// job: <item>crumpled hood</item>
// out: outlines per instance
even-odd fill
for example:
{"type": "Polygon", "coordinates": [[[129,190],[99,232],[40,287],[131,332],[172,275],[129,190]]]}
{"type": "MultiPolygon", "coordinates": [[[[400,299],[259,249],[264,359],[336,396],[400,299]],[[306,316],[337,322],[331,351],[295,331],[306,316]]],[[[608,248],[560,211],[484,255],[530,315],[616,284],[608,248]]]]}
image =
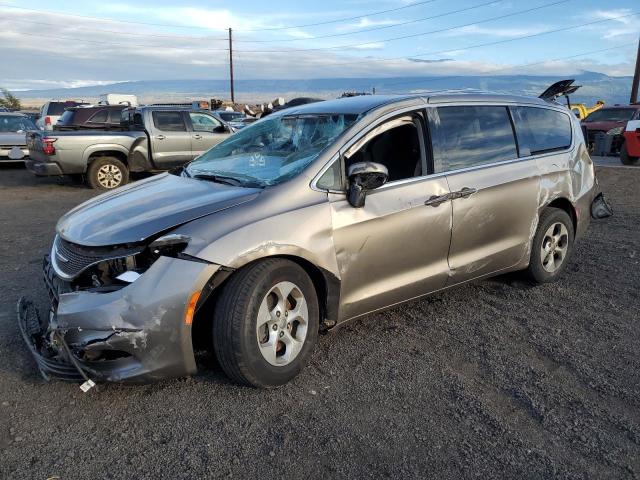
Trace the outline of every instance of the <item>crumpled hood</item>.
{"type": "Polygon", "coordinates": [[[56,228],[58,234],[68,241],[85,246],[102,246],[141,242],[153,235],[193,220],[254,199],[259,193],[261,189],[236,187],[207,181],[181,177],[165,173],[98,196],[78,206],[61,217],[56,228]]]}

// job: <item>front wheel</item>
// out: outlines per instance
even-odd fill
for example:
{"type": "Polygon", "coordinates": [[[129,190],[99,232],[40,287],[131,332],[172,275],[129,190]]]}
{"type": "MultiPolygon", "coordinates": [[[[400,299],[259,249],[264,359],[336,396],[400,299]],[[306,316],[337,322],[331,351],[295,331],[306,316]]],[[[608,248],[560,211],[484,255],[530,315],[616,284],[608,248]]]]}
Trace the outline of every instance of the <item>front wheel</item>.
{"type": "Polygon", "coordinates": [[[630,156],[627,149],[626,142],[621,147],[620,155],[620,159],[623,165],[636,166],[640,165],[640,157],[636,157],[630,156]]]}
{"type": "Polygon", "coordinates": [[[110,190],[126,184],[129,178],[129,172],[124,163],[117,158],[105,156],[99,157],[92,161],[87,172],[87,183],[91,188],[99,190],[110,190]]]}
{"type": "Polygon", "coordinates": [[[546,208],[540,216],[538,227],[534,236],[531,247],[530,264],[526,271],[532,281],[539,284],[553,282],[559,277],[566,267],[573,249],[574,237],[574,229],[572,220],[568,214],[563,210],[555,208],[546,208]]]}
{"type": "Polygon", "coordinates": [[[241,384],[263,388],[279,386],[293,379],[308,362],[318,337],[319,321],[319,308],[317,296],[313,282],[300,266],[286,259],[269,259],[254,263],[235,273],[224,286],[215,308],[213,326],[213,343],[217,359],[222,368],[231,379],[241,384]]]}

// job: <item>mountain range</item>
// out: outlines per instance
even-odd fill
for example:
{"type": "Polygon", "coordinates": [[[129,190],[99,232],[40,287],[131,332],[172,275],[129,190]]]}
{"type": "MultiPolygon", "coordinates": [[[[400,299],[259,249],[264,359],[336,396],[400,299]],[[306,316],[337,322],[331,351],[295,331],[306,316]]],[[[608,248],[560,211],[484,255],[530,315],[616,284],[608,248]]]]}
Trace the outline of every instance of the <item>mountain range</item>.
{"type": "MultiPolygon", "coordinates": [[[[365,92],[388,93],[404,93],[449,90],[474,91],[489,91],[499,93],[538,95],[550,84],[568,76],[496,75],[468,76],[382,78],[334,78],[287,80],[280,79],[248,80],[236,80],[235,85],[236,99],[242,102],[255,103],[269,101],[279,95],[287,99],[299,96],[314,96],[322,98],[333,98],[346,91],[365,92]]],[[[185,101],[214,98],[229,98],[229,80],[198,80],[128,81],[104,85],[40,90],[28,90],[16,92],[25,103],[33,103],[37,100],[60,99],[82,99],[88,101],[96,101],[99,95],[105,93],[121,93],[136,94],[142,102],[185,101]]],[[[632,77],[614,77],[595,72],[583,72],[572,77],[583,87],[570,99],[574,102],[594,103],[598,100],[604,100],[607,104],[628,103],[631,87],[632,77]]]]}

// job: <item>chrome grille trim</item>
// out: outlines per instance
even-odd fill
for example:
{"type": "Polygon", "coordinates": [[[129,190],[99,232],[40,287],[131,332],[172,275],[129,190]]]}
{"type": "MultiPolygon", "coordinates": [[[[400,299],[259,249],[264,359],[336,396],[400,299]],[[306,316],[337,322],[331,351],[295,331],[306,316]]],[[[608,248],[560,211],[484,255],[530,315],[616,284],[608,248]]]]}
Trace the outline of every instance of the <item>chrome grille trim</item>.
{"type": "Polygon", "coordinates": [[[75,278],[90,267],[104,261],[117,259],[137,254],[142,251],[145,247],[125,248],[99,247],[86,247],[68,242],[63,239],[59,236],[56,236],[52,248],[50,257],[52,266],[57,276],[65,280],[71,280],[75,278]]]}

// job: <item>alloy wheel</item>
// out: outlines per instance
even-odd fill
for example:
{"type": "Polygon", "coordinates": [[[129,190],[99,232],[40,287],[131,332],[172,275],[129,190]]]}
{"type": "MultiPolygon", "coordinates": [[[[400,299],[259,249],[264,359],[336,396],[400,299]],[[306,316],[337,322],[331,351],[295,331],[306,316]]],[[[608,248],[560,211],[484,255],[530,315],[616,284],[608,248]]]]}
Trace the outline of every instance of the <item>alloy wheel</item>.
{"type": "Polygon", "coordinates": [[[300,288],[292,282],[284,281],[278,283],[271,288],[262,301],[258,311],[256,326],[256,331],[258,346],[263,358],[270,364],[276,366],[284,366],[290,364],[297,356],[303,348],[307,333],[309,321],[309,314],[306,300],[300,288]]]}
{"type": "Polygon", "coordinates": [[[118,187],[122,182],[123,175],[121,170],[116,165],[110,164],[105,164],[100,167],[97,172],[97,179],[100,185],[106,189],[110,189],[118,187]]]}
{"type": "Polygon", "coordinates": [[[569,234],[565,225],[560,222],[556,222],[549,227],[545,233],[543,239],[541,246],[541,254],[540,256],[544,270],[552,274],[561,267],[567,255],[569,243],[569,234]]]}

